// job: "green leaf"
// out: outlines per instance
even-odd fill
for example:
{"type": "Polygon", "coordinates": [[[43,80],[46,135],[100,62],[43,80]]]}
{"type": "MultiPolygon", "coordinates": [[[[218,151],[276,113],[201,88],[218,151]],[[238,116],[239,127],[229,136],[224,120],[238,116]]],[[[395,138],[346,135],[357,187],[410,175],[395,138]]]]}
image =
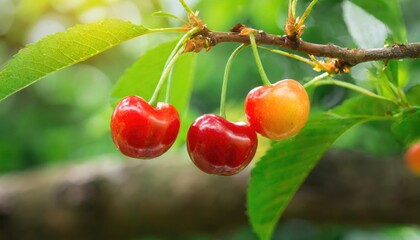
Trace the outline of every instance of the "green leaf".
{"type": "Polygon", "coordinates": [[[417,112],[409,114],[404,115],[402,119],[399,121],[393,124],[391,128],[393,133],[396,138],[402,142],[407,146],[408,146],[415,142],[420,140],[420,108],[417,112]]]}
{"type": "Polygon", "coordinates": [[[384,24],[373,16],[351,2],[349,1],[344,1],[342,7],[343,5],[343,15],[345,22],[352,37],[356,44],[361,48],[374,48],[383,47],[385,43],[386,38],[388,34],[388,30],[384,24]]]}
{"type": "MultiPolygon", "coordinates": [[[[122,98],[129,95],[135,95],[140,96],[146,100],[150,100],[156,87],[168,57],[178,41],[172,41],[160,45],[155,48],[148,51],[137,60],[123,75],[116,84],[112,93],[112,103],[114,104],[122,98]]],[[[181,56],[178,60],[174,68],[172,76],[171,92],[169,102],[173,104],[178,110],[182,114],[188,103],[192,87],[195,65],[195,54],[188,53],[181,56]]],[[[164,97],[166,89],[163,89],[160,97],[164,97]]]]}
{"type": "Polygon", "coordinates": [[[365,124],[354,127],[341,136],[334,144],[335,147],[355,149],[378,155],[388,155],[397,153],[399,150],[399,145],[389,130],[392,121],[397,119],[391,115],[398,110],[398,106],[394,103],[386,100],[363,96],[359,96],[347,100],[331,111],[332,114],[336,114],[343,117],[365,117],[371,120],[386,120],[380,123],[376,122],[369,124],[365,124]],[[378,146],[377,142],[381,142],[380,146],[378,146]]]}
{"type": "Polygon", "coordinates": [[[360,7],[387,25],[392,32],[394,36],[396,41],[400,43],[405,43],[407,40],[407,35],[405,26],[401,11],[400,5],[398,0],[376,0],[372,1],[362,0],[350,0],[352,2],[360,7]]]}
{"type": "Polygon", "coordinates": [[[192,90],[196,66],[196,54],[192,53],[186,53],[179,58],[174,68],[172,78],[171,91],[169,101],[172,104],[176,107],[180,114],[184,114],[184,113],[188,106],[192,90]]]}
{"type": "Polygon", "coordinates": [[[354,117],[355,116],[386,117],[390,117],[391,113],[399,107],[393,102],[364,96],[359,97],[354,97],[347,100],[342,104],[338,107],[332,110],[331,112],[338,115],[345,116],[350,116],[354,117]]]}
{"type": "Polygon", "coordinates": [[[164,43],[156,47],[145,52],[134,64],[129,67],[116,83],[112,92],[112,105],[114,105],[122,98],[126,96],[133,95],[140,96],[147,101],[150,100],[157,85],[165,64],[172,50],[176,46],[176,41],[172,41],[170,42],[164,43]]]}
{"type": "Polygon", "coordinates": [[[420,84],[418,84],[410,88],[406,94],[407,96],[407,98],[410,104],[413,105],[420,106],[420,84]]]}
{"type": "Polygon", "coordinates": [[[411,105],[413,109],[410,109],[402,115],[401,119],[393,124],[391,128],[393,134],[396,138],[407,146],[408,146],[415,142],[420,140],[420,84],[417,84],[408,90],[406,94],[408,101],[411,105]]]}
{"type": "Polygon", "coordinates": [[[299,135],[292,139],[283,141],[276,143],[258,163],[252,171],[250,183],[248,191],[248,210],[252,226],[261,239],[269,239],[277,221],[294,194],[322,155],[340,135],[356,124],[363,122],[374,120],[390,120],[395,119],[390,115],[393,111],[398,110],[398,106],[390,101],[364,96],[358,96],[350,99],[331,111],[329,116],[320,116],[312,117],[299,135]]]}
{"type": "Polygon", "coordinates": [[[299,187],[324,153],[341,134],[356,124],[367,120],[367,118],[340,118],[328,116],[318,116],[310,119],[304,129],[293,139],[277,142],[256,165],[251,173],[251,177],[247,195],[247,208],[251,223],[255,232],[258,234],[259,238],[264,240],[270,238],[277,222],[282,213],[299,187]]]}
{"type": "MultiPolygon", "coordinates": [[[[402,91],[398,86],[405,84],[400,81],[399,77],[399,72],[404,71],[405,66],[402,64],[395,61],[391,61],[389,65],[385,67],[381,66],[381,64],[377,63],[377,88],[379,93],[383,96],[394,100],[395,101],[400,101],[403,95],[402,91]]],[[[401,79],[403,82],[407,82],[405,80],[401,79]]]]}
{"type": "Polygon", "coordinates": [[[389,76],[389,80],[395,85],[398,86],[398,78],[399,66],[398,61],[391,61],[387,63],[386,70],[385,70],[389,76]]]}
{"type": "Polygon", "coordinates": [[[398,87],[402,88],[406,86],[409,80],[410,76],[410,66],[408,61],[399,61],[395,60],[390,62],[396,65],[397,65],[397,71],[398,87]]]}
{"type": "Polygon", "coordinates": [[[100,22],[75,26],[64,32],[57,33],[46,37],[28,46],[17,53],[6,65],[0,73],[0,100],[31,84],[45,76],[68,66],[85,60],[125,41],[130,39],[151,32],[146,28],[126,21],[118,20],[106,20],[100,22]]]}

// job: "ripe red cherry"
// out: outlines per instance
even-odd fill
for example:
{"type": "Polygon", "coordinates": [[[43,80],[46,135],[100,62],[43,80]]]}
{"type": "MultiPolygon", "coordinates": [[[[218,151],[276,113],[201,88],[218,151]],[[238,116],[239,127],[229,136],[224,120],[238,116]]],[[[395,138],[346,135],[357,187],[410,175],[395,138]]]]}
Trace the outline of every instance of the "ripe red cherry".
{"type": "Polygon", "coordinates": [[[246,167],[250,162],[255,154],[258,143],[257,137],[255,132],[249,125],[242,122],[234,123],[228,121],[220,116],[211,114],[207,114],[196,119],[189,129],[187,136],[187,148],[189,156],[197,167],[203,171],[210,174],[225,175],[232,175],[237,173],[246,167]]]}
{"type": "Polygon", "coordinates": [[[166,152],[173,144],[177,136],[180,125],[180,118],[176,109],[171,105],[167,103],[158,103],[156,108],[153,108],[148,102],[141,98],[136,96],[129,96],[122,99],[115,108],[111,120],[111,132],[112,138],[115,144],[120,151],[127,156],[135,158],[149,159],[159,156],[166,152]]]}
{"type": "Polygon", "coordinates": [[[420,174],[420,142],[418,142],[409,147],[405,154],[405,158],[407,166],[415,173],[420,174]]]}
{"type": "Polygon", "coordinates": [[[250,91],[247,96],[245,102],[245,111],[250,125],[260,134],[272,140],[282,140],[296,135],[305,125],[309,115],[310,107],[310,103],[309,98],[305,89],[299,82],[291,79],[286,79],[270,85],[257,87],[250,91]]]}

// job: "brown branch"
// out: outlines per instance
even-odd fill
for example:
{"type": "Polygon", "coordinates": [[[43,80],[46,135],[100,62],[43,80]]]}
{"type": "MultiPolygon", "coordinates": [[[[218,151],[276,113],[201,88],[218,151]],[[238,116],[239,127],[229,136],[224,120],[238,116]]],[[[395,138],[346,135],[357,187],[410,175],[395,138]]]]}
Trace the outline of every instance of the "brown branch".
{"type": "MultiPolygon", "coordinates": [[[[404,44],[395,44],[388,47],[373,49],[355,49],[345,48],[332,44],[323,45],[309,42],[299,39],[295,41],[285,36],[274,35],[263,32],[260,32],[255,35],[257,44],[265,44],[294,50],[311,55],[322,57],[336,58],[340,64],[339,68],[344,69],[344,67],[351,67],[363,62],[384,60],[382,61],[410,58],[420,58],[420,42],[404,44]]],[[[199,33],[200,39],[207,39],[209,47],[212,47],[224,42],[235,42],[249,44],[249,37],[236,32],[216,32],[205,29],[199,33]]]]}
{"type": "MultiPolygon", "coordinates": [[[[0,239],[130,239],[146,235],[161,236],[170,239],[192,232],[206,232],[219,239],[217,235],[247,224],[245,197],[250,167],[241,173],[231,177],[212,176],[203,173],[187,160],[185,154],[168,154],[152,161],[127,160],[111,157],[101,157],[94,161],[33,171],[0,177],[0,239]]],[[[370,223],[420,224],[420,179],[408,171],[400,157],[377,159],[358,153],[347,151],[331,151],[326,154],[306,180],[291,202],[282,218],[284,222],[293,218],[309,219],[316,223],[329,222],[364,224],[370,223]]]]}

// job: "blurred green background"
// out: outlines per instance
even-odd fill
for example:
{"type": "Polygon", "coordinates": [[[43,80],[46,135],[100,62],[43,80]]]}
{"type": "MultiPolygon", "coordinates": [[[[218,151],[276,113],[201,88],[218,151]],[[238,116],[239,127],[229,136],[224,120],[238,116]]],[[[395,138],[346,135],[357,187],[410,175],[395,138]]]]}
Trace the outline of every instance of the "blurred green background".
{"type": "MultiPolygon", "coordinates": [[[[120,155],[112,143],[109,132],[109,122],[111,114],[110,95],[113,85],[124,72],[140,55],[158,44],[174,38],[174,34],[157,34],[132,40],[84,62],[53,74],[29,87],[0,102],[0,175],[58,163],[83,161],[101,155],[120,155]]],[[[184,17],[184,13],[177,0],[169,0],[0,0],[0,67],[16,52],[27,44],[37,41],[45,35],[60,31],[79,23],[86,23],[107,18],[121,18],[150,27],[179,26],[176,21],[155,17],[150,14],[162,9],[184,17]]],[[[212,30],[227,31],[237,23],[276,34],[282,34],[287,11],[288,0],[195,0],[186,2],[200,11],[200,16],[212,30]]],[[[225,64],[230,54],[239,44],[227,43],[217,46],[209,52],[199,54],[194,87],[190,103],[189,121],[199,114],[218,111],[220,92],[225,64]]],[[[355,47],[342,16],[342,0],[320,0],[306,23],[305,40],[318,43],[333,43],[348,47],[355,47]]],[[[283,226],[288,231],[282,231],[285,239],[420,239],[419,231],[403,226],[370,231],[337,226],[334,230],[313,227],[310,223],[292,222],[283,226]],[[302,228],[308,228],[309,235],[303,237],[302,228]],[[417,236],[417,238],[401,238],[397,236],[417,236]]],[[[336,142],[336,147],[352,149],[377,156],[400,155],[405,148],[389,133],[389,123],[374,123],[355,127],[336,142]]],[[[228,119],[244,119],[242,107],[244,99],[249,90],[260,84],[260,78],[249,48],[240,54],[233,64],[228,91],[228,119]]],[[[309,66],[291,59],[261,51],[261,56],[267,73],[272,82],[286,78],[292,78],[304,82],[318,75],[309,66]]],[[[312,107],[314,111],[326,110],[339,104],[353,93],[338,87],[318,87],[312,96],[312,107]]],[[[420,19],[418,15],[420,0],[400,0],[407,29],[409,42],[420,41],[420,19]]],[[[409,61],[409,86],[419,83],[420,61],[409,61]]],[[[250,230],[246,229],[235,234],[231,239],[245,239],[250,230]]],[[[300,13],[310,1],[301,0],[297,6],[300,13]]],[[[349,73],[338,78],[348,81],[356,82],[349,73]]]]}

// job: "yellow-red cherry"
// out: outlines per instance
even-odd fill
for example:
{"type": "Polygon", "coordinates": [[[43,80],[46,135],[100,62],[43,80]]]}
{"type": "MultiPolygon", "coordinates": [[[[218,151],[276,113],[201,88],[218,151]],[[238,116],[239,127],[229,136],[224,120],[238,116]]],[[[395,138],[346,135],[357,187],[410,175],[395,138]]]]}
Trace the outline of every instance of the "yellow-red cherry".
{"type": "Polygon", "coordinates": [[[111,120],[111,135],[114,142],[117,147],[124,155],[135,158],[145,159],[154,158],[163,154],[172,146],[178,134],[180,126],[180,118],[176,108],[167,103],[163,103],[159,102],[156,107],[152,107],[149,103],[140,97],[136,96],[127,96],[118,102],[114,110],[111,120]]]}
{"type": "Polygon", "coordinates": [[[308,95],[305,89],[298,81],[291,79],[286,79],[270,85],[256,87],[248,93],[245,102],[245,110],[247,118],[250,124],[255,130],[258,133],[272,140],[281,140],[289,138],[297,134],[305,125],[309,115],[310,107],[310,103],[308,95]]]}
{"type": "Polygon", "coordinates": [[[257,137],[255,132],[249,125],[242,122],[233,123],[217,115],[211,114],[205,114],[195,120],[189,129],[187,136],[187,147],[188,153],[191,159],[196,166],[203,171],[209,174],[224,175],[232,175],[238,173],[250,163],[255,154],[258,143],[257,137]]]}
{"type": "Polygon", "coordinates": [[[410,170],[417,174],[420,174],[420,142],[419,142],[410,146],[407,150],[405,154],[405,157],[406,163],[410,170]]]}

